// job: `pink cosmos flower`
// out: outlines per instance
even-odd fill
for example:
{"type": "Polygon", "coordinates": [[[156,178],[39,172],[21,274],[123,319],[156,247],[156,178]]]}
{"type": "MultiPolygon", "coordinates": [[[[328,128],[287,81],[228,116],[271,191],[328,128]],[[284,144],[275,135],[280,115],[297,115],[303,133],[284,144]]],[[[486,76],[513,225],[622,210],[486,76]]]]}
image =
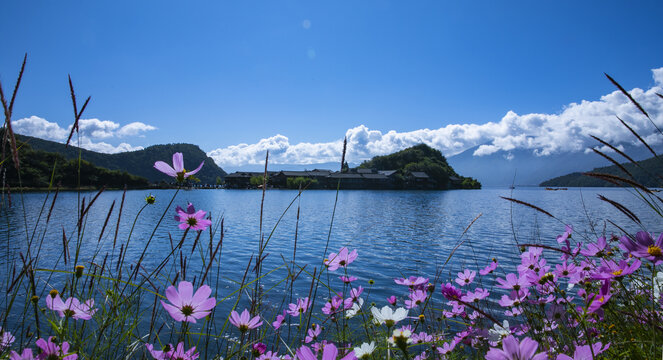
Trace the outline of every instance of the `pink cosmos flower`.
{"type": "Polygon", "coordinates": [[[559,354],[556,358],[556,360],[594,360],[595,356],[607,350],[610,346],[610,343],[603,346],[601,342],[597,342],[592,345],[590,350],[590,345],[576,346],[573,357],[563,354],[559,354]]]}
{"type": "Polygon", "coordinates": [[[341,267],[345,268],[356,259],[358,255],[356,249],[349,252],[348,247],[342,247],[338,254],[334,253],[330,253],[329,258],[324,260],[324,264],[327,266],[329,271],[334,271],[341,267]]]}
{"type": "Polygon", "coordinates": [[[57,312],[60,317],[64,317],[66,316],[78,320],[78,319],[87,320],[91,319],[96,311],[93,307],[94,305],[94,300],[89,298],[85,303],[81,303],[78,299],[71,297],[64,301],[61,299],[59,293],[53,297],[49,295],[46,298],[46,304],[48,308],[57,312]]]}
{"type": "Polygon", "coordinates": [[[602,306],[606,304],[611,297],[610,288],[610,280],[604,280],[604,284],[599,290],[599,294],[591,294],[588,298],[589,306],[588,304],[587,313],[591,313],[595,312],[601,308],[602,306]]]}
{"type": "Polygon", "coordinates": [[[344,276],[339,276],[339,280],[340,279],[345,283],[350,283],[358,279],[357,278],[357,277],[352,276],[348,276],[342,275],[344,276]]]}
{"type": "Polygon", "coordinates": [[[7,331],[3,331],[2,327],[0,327],[0,336],[1,334],[0,343],[0,353],[4,349],[8,347],[15,341],[15,337],[9,332],[7,331]]]}
{"type": "Polygon", "coordinates": [[[620,260],[619,265],[612,260],[604,260],[602,265],[589,277],[596,280],[603,280],[615,278],[620,277],[631,274],[641,266],[641,261],[636,258],[630,266],[626,260],[620,260]]]}
{"type": "Polygon", "coordinates": [[[148,351],[153,358],[159,360],[168,360],[172,358],[172,353],[173,355],[174,350],[173,346],[170,344],[168,344],[161,349],[163,350],[155,350],[153,345],[151,344],[145,344],[148,351]]]}
{"type": "Polygon", "coordinates": [[[409,293],[409,300],[405,300],[405,304],[407,309],[411,309],[416,307],[426,301],[428,295],[425,291],[419,290],[415,290],[415,291],[409,293]]]}
{"type": "Polygon", "coordinates": [[[449,342],[445,342],[441,347],[437,347],[437,351],[442,355],[444,355],[454,350],[454,349],[457,344],[457,342],[453,341],[449,342]]]}
{"type": "Polygon", "coordinates": [[[497,278],[497,282],[500,284],[497,287],[508,290],[515,290],[517,291],[528,286],[529,286],[529,282],[523,277],[518,278],[517,274],[512,273],[506,274],[506,279],[504,280],[501,278],[497,278]]]}
{"type": "Polygon", "coordinates": [[[170,359],[185,360],[194,360],[198,359],[199,355],[199,354],[195,352],[196,348],[195,346],[186,351],[184,349],[184,343],[180,342],[175,350],[172,354],[170,359]]]}
{"type": "Polygon", "coordinates": [[[529,289],[520,290],[516,291],[515,290],[511,291],[509,295],[503,295],[498,302],[501,306],[506,307],[518,306],[526,299],[529,294],[529,289]]]}
{"type": "Polygon", "coordinates": [[[308,297],[302,299],[301,298],[296,300],[298,302],[289,304],[289,309],[287,313],[295,317],[299,316],[307,311],[310,303],[308,297]]]}
{"type": "Polygon", "coordinates": [[[489,291],[481,288],[476,288],[474,292],[472,292],[468,291],[466,294],[461,297],[461,301],[468,303],[477,302],[489,296],[489,291]]]}
{"type": "Polygon", "coordinates": [[[656,265],[663,263],[663,232],[654,243],[652,234],[644,231],[640,231],[636,234],[635,241],[626,236],[622,236],[620,239],[620,248],[639,258],[644,258],[651,261],[656,265]]]}
{"type": "Polygon", "coordinates": [[[267,351],[267,352],[258,357],[257,360],[281,360],[285,358],[280,357],[277,352],[267,351]]]}
{"type": "Polygon", "coordinates": [[[322,329],[323,328],[315,324],[312,324],[311,328],[307,330],[307,335],[305,338],[305,343],[309,343],[313,341],[316,341],[321,332],[322,329]]]}
{"type": "Polygon", "coordinates": [[[495,259],[493,259],[490,264],[483,269],[482,268],[479,272],[480,275],[484,276],[490,273],[491,273],[497,268],[498,264],[497,260],[495,259]]]}
{"type": "Polygon", "coordinates": [[[410,276],[411,277],[407,278],[394,279],[395,283],[401,285],[405,285],[411,287],[415,287],[420,286],[426,284],[429,280],[429,278],[410,276]]]}
{"type": "Polygon", "coordinates": [[[262,325],[262,321],[260,320],[260,316],[256,316],[252,318],[248,310],[245,308],[240,317],[236,311],[232,310],[229,321],[235,326],[243,333],[251,329],[254,329],[262,325]]]}
{"type": "Polygon", "coordinates": [[[176,211],[175,220],[180,222],[179,228],[183,230],[189,229],[196,230],[204,230],[210,226],[211,226],[211,220],[205,218],[206,212],[202,210],[196,211],[193,205],[189,202],[186,212],[179,206],[176,207],[176,211]]]}
{"type": "MultiPolygon", "coordinates": [[[[340,298],[342,297],[335,295],[330,301],[326,302],[322,309],[322,312],[327,315],[331,315],[337,312],[344,303],[343,298],[340,298]]],[[[297,314],[292,316],[298,316],[299,314],[300,313],[295,313],[297,314]]],[[[296,304],[292,304],[290,305],[294,305],[296,304]]]]}
{"type": "Polygon", "coordinates": [[[421,332],[419,333],[412,333],[411,337],[410,338],[414,344],[429,343],[434,341],[434,339],[432,335],[428,334],[425,332],[421,332]]]}
{"type": "Polygon", "coordinates": [[[554,273],[559,277],[569,277],[576,273],[577,271],[576,266],[572,263],[567,263],[565,260],[562,264],[558,264],[556,265],[556,269],[554,273]]]}
{"type": "Polygon", "coordinates": [[[31,349],[29,348],[25,348],[21,354],[16,353],[18,352],[12,351],[10,353],[10,360],[33,360],[35,359],[31,349]]]}
{"type": "Polygon", "coordinates": [[[215,298],[209,298],[212,291],[210,287],[206,285],[201,286],[194,294],[192,282],[182,281],[178,285],[177,290],[173,285],[166,289],[166,297],[171,304],[169,304],[161,300],[163,306],[175,321],[180,321],[196,323],[196,319],[200,319],[210,314],[212,309],[216,306],[215,298]]]}
{"type": "Polygon", "coordinates": [[[169,176],[174,177],[178,182],[182,182],[190,176],[195,174],[203,167],[204,161],[193,171],[187,171],[184,169],[183,158],[183,154],[178,152],[173,154],[173,167],[162,161],[156,161],[154,164],[154,168],[169,176]]]}
{"type": "Polygon", "coordinates": [[[397,300],[396,296],[393,296],[393,295],[389,297],[388,296],[387,300],[392,306],[396,306],[397,300]]]}
{"type": "Polygon", "coordinates": [[[565,233],[561,235],[557,236],[557,241],[558,243],[562,243],[566,241],[571,235],[573,231],[573,227],[570,225],[566,225],[565,229],[565,233]]]}
{"type": "Polygon", "coordinates": [[[286,315],[286,311],[284,310],[283,309],[283,313],[276,316],[276,320],[272,323],[272,325],[276,331],[277,330],[281,327],[283,322],[285,319],[286,315]]]}
{"type": "MultiPolygon", "coordinates": [[[[333,343],[329,343],[324,345],[323,349],[322,360],[336,360],[338,356],[338,350],[333,343]]],[[[313,352],[308,346],[303,346],[296,350],[296,355],[297,359],[302,360],[318,360],[317,356],[313,352]]],[[[354,354],[354,350],[349,352],[339,360],[355,360],[357,359],[354,354]]]]}
{"type": "Polygon", "coordinates": [[[466,269],[462,272],[458,272],[458,276],[455,280],[455,282],[461,286],[463,286],[468,285],[472,283],[476,275],[476,271],[471,271],[468,269],[466,269]]]}
{"type": "Polygon", "coordinates": [[[606,238],[602,236],[597,239],[597,243],[591,243],[587,244],[587,248],[580,250],[580,254],[589,257],[597,256],[599,257],[605,252],[610,251],[610,247],[607,244],[606,238]]]}
{"type": "Polygon", "coordinates": [[[548,358],[546,352],[543,352],[535,354],[539,344],[535,341],[528,337],[519,342],[514,336],[510,335],[502,340],[502,349],[492,348],[487,352],[485,359],[490,360],[545,360],[548,358]]]}
{"type": "Polygon", "coordinates": [[[69,346],[68,342],[64,342],[60,345],[56,344],[53,340],[54,337],[50,336],[47,341],[41,338],[36,341],[36,344],[42,351],[37,357],[38,360],[46,360],[51,359],[54,357],[58,359],[67,360],[74,360],[78,359],[78,354],[69,354],[69,346]]]}

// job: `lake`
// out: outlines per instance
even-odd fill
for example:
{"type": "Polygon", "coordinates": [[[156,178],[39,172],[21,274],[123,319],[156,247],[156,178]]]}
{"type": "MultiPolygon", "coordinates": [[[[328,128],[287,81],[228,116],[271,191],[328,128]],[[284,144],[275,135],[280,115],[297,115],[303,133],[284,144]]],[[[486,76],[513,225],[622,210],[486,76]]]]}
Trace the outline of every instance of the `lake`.
{"type": "MultiPolygon", "coordinates": [[[[322,190],[305,191],[297,200],[297,191],[267,190],[264,203],[263,231],[266,240],[272,230],[263,267],[265,273],[291,260],[297,231],[296,261],[307,273],[320,268],[328,238],[330,252],[336,252],[342,246],[358,250],[358,260],[348,267],[348,274],[358,277],[356,284],[367,288],[369,279],[375,280],[370,297],[379,305],[387,304],[385,300],[395,289],[393,279],[401,276],[419,275],[433,278],[439,269],[444,283],[465,267],[477,270],[484,267],[494,257],[507,267],[519,260],[517,243],[541,243],[556,246],[555,236],[564,232],[564,224],[574,224],[574,239],[582,241],[595,240],[598,233],[612,233],[616,229],[604,220],[611,220],[630,231],[640,230],[627,217],[596,196],[601,194],[626,206],[639,216],[646,230],[658,233],[663,231],[663,223],[631,191],[613,188],[570,189],[566,191],[546,191],[540,188],[488,188],[480,190],[423,191],[339,191],[333,225],[329,231],[337,192],[322,190]],[[514,198],[537,205],[554,215],[554,219],[529,208],[504,200],[501,196],[514,198]],[[464,241],[446,266],[442,266],[460,241],[464,241]]],[[[142,266],[149,272],[171,251],[171,240],[177,244],[183,233],[173,218],[175,205],[185,206],[189,201],[198,208],[212,213],[213,221],[224,218],[225,231],[219,267],[215,266],[206,283],[215,288],[217,300],[237,289],[251,256],[256,256],[260,235],[260,208],[262,192],[258,190],[181,190],[157,230],[142,266]]],[[[75,252],[78,193],[62,191],[58,196],[48,226],[43,225],[53,197],[44,203],[46,193],[13,194],[11,209],[5,202],[3,218],[0,227],[0,278],[5,286],[19,252],[26,253],[26,238],[44,239],[35,268],[74,269],[71,261],[66,267],[61,259],[63,230],[70,242],[72,262],[75,252]],[[43,207],[41,225],[35,227],[35,221],[43,207]]],[[[139,257],[149,236],[176,190],[127,191],[115,248],[113,242],[122,191],[105,191],[95,202],[84,225],[78,264],[91,268],[90,261],[101,264],[105,255],[114,264],[135,220],[135,227],[126,255],[126,264],[134,264],[139,257]],[[145,197],[150,194],[156,196],[156,203],[145,208],[137,219],[135,215],[145,204],[145,197]],[[99,235],[113,200],[114,209],[101,241],[99,235]]],[[[278,308],[285,288],[280,282],[287,272],[282,268],[263,279],[264,289],[270,289],[266,299],[278,308]]],[[[201,258],[199,251],[191,251],[196,234],[189,233],[182,246],[190,270],[185,279],[200,278],[201,258]]],[[[44,293],[54,287],[60,287],[64,275],[41,273],[36,288],[44,293]]],[[[310,288],[310,276],[302,275],[295,284],[294,297],[306,297],[310,288]]],[[[151,279],[163,291],[167,285],[164,277],[151,279]]],[[[165,269],[172,276],[178,271],[179,260],[165,269]]],[[[224,318],[232,305],[229,301],[220,305],[224,318]]],[[[199,242],[207,248],[210,234],[204,232],[199,242]]],[[[338,272],[330,277],[333,286],[339,286],[338,272]]],[[[88,203],[95,192],[80,193],[88,203]]],[[[20,320],[20,314],[11,314],[10,322],[20,320]]],[[[4,295],[2,305],[5,309],[9,299],[4,295]]],[[[323,299],[329,293],[325,290],[319,294],[323,299]]],[[[214,245],[220,239],[216,231],[214,245]]]]}

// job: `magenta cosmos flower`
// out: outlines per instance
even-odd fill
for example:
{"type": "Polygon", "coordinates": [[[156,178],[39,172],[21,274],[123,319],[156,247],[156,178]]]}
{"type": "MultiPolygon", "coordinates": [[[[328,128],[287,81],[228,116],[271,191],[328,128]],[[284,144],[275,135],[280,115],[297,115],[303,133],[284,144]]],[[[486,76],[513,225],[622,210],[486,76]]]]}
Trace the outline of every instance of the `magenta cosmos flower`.
{"type": "Polygon", "coordinates": [[[184,169],[183,158],[183,154],[178,152],[173,154],[173,167],[162,161],[156,161],[154,164],[154,168],[169,176],[174,177],[178,182],[182,182],[190,176],[195,174],[203,167],[204,161],[193,171],[187,171],[184,169]]]}
{"type": "Polygon", "coordinates": [[[171,359],[173,354],[174,350],[173,346],[170,344],[168,344],[161,349],[163,350],[155,350],[153,345],[151,344],[145,344],[147,349],[150,354],[154,359],[163,360],[171,359]]]}
{"type": "Polygon", "coordinates": [[[544,352],[535,354],[539,344],[528,337],[519,342],[514,336],[510,335],[502,340],[502,349],[496,348],[490,348],[486,355],[485,359],[490,360],[544,360],[548,359],[547,354],[544,352]]]}
{"type": "Polygon", "coordinates": [[[287,312],[289,314],[292,316],[296,317],[307,311],[309,306],[310,302],[308,297],[302,299],[301,298],[296,300],[298,302],[289,304],[289,308],[287,312]]]}
{"type": "Polygon", "coordinates": [[[329,271],[334,271],[341,267],[345,268],[356,259],[358,255],[356,249],[350,252],[347,247],[342,247],[338,253],[330,253],[329,258],[324,260],[324,264],[327,266],[329,271]]]}
{"type": "Polygon", "coordinates": [[[179,228],[183,230],[189,229],[196,230],[204,230],[211,225],[211,220],[205,219],[206,212],[202,210],[195,211],[193,204],[189,203],[185,212],[180,206],[176,206],[176,211],[175,220],[180,222],[179,228]]]}
{"type": "Polygon", "coordinates": [[[25,348],[21,354],[11,350],[9,359],[12,360],[33,360],[35,359],[32,351],[30,348],[25,348]]]}
{"type": "Polygon", "coordinates": [[[41,338],[36,341],[36,345],[40,348],[42,352],[38,355],[36,359],[41,360],[57,359],[66,360],[74,360],[78,359],[78,354],[69,354],[69,345],[67,342],[63,342],[60,346],[53,341],[52,335],[47,341],[41,338]]]}
{"type": "MultiPolygon", "coordinates": [[[[333,343],[328,343],[324,345],[322,353],[322,360],[337,360],[338,354],[338,350],[333,343]]],[[[302,346],[296,351],[296,355],[297,359],[302,360],[318,360],[318,358],[310,348],[306,346],[302,346]]],[[[353,350],[339,360],[357,360],[353,350]]]]}
{"type": "Polygon", "coordinates": [[[556,360],[591,360],[595,359],[595,356],[607,350],[610,346],[610,344],[606,344],[604,347],[601,342],[597,342],[592,345],[590,350],[590,345],[577,346],[574,352],[573,357],[563,354],[559,354],[556,358],[556,360]]]}
{"type": "Polygon", "coordinates": [[[256,316],[252,318],[248,310],[244,308],[244,310],[240,316],[236,311],[232,311],[229,319],[231,323],[238,328],[241,332],[245,332],[251,329],[257,328],[262,325],[262,321],[260,320],[260,316],[256,316]]]}
{"type": "Polygon", "coordinates": [[[206,285],[201,286],[194,294],[192,282],[182,281],[178,285],[177,290],[173,285],[166,289],[166,297],[171,304],[169,304],[161,300],[162,305],[175,321],[191,322],[196,323],[196,319],[200,319],[210,314],[211,310],[216,306],[215,298],[209,298],[212,291],[210,287],[206,285]]]}
{"type": "Polygon", "coordinates": [[[77,320],[79,319],[86,320],[90,320],[96,311],[93,307],[94,305],[94,300],[89,298],[85,303],[81,303],[78,299],[71,297],[64,301],[61,299],[59,293],[54,297],[50,295],[46,296],[46,304],[48,308],[57,312],[60,317],[70,317],[77,320]]]}
{"type": "Polygon", "coordinates": [[[621,248],[634,256],[652,261],[656,265],[663,263],[663,232],[654,243],[652,234],[644,231],[640,231],[636,234],[635,241],[626,236],[622,236],[620,239],[621,248]]]}

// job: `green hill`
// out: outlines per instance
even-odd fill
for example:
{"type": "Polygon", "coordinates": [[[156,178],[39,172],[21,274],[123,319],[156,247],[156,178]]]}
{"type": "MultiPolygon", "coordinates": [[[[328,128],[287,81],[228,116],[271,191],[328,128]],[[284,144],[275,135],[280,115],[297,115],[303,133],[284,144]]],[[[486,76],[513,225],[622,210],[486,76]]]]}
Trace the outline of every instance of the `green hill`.
{"type": "Polygon", "coordinates": [[[27,142],[33,149],[60,154],[67,159],[77,159],[80,151],[81,159],[103,168],[124,171],[137,176],[143,177],[154,183],[162,181],[171,182],[171,178],[153,168],[154,161],[161,160],[172,165],[172,154],[176,152],[183,153],[185,166],[189,169],[195,169],[204,160],[204,166],[195,176],[204,184],[216,184],[218,178],[223,179],[227,173],[222,169],[197,146],[192,144],[178,144],[156,145],[148,147],[142,150],[112,154],[108,154],[91,151],[72,146],[65,148],[64,144],[23,135],[17,135],[17,140],[27,142]]]}
{"type": "Polygon", "coordinates": [[[5,183],[14,188],[20,187],[43,188],[48,187],[53,175],[53,186],[59,184],[65,188],[88,187],[98,187],[105,186],[111,188],[123,188],[126,184],[127,188],[143,188],[149,186],[147,178],[132,175],[125,171],[115,170],[110,170],[96,166],[88,161],[82,160],[80,166],[80,178],[78,161],[73,159],[67,159],[61,154],[32,149],[30,145],[24,143],[19,140],[16,146],[20,146],[19,155],[21,182],[10,154],[4,164],[5,174],[5,183]]]}
{"type": "MultiPolygon", "coordinates": [[[[594,168],[590,173],[597,173],[614,175],[633,180],[647,187],[663,187],[663,180],[658,176],[663,176],[663,158],[650,158],[638,162],[639,167],[631,163],[623,163],[622,165],[629,173],[633,175],[633,178],[624,173],[620,168],[614,165],[606,167],[594,168]]],[[[539,186],[550,187],[616,187],[616,184],[597,178],[590,176],[583,175],[583,173],[577,172],[558,177],[542,182],[539,186]]]]}
{"type": "Polygon", "coordinates": [[[435,183],[435,187],[439,189],[461,188],[470,189],[476,189],[481,188],[481,184],[475,179],[458,175],[448,163],[446,159],[439,150],[434,149],[424,144],[420,144],[392,154],[381,156],[377,156],[360,164],[358,168],[366,168],[380,170],[397,170],[399,176],[404,180],[411,172],[424,172],[428,174],[435,183]]]}

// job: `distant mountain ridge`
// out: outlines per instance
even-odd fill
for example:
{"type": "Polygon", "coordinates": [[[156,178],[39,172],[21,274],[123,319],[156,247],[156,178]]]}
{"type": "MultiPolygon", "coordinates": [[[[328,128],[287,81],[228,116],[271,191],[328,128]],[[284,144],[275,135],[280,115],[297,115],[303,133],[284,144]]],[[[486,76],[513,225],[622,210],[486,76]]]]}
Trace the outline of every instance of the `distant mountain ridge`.
{"type": "Polygon", "coordinates": [[[223,179],[226,174],[207,154],[196,145],[183,143],[177,144],[153,145],[141,150],[111,154],[100,153],[72,146],[65,148],[64,144],[34,137],[17,134],[17,139],[28,143],[32,149],[61,154],[68,159],[77,159],[80,151],[81,158],[97,166],[111,170],[121,170],[137,176],[144,177],[154,184],[161,181],[172,182],[171,178],[153,168],[154,161],[161,160],[172,165],[172,154],[176,152],[182,152],[186,168],[190,170],[194,169],[203,161],[205,166],[195,175],[204,184],[216,184],[217,178],[223,179]]]}
{"type": "MultiPolygon", "coordinates": [[[[512,185],[537,186],[544,181],[563,174],[585,171],[592,168],[611,165],[608,161],[595,153],[575,152],[558,153],[545,156],[537,156],[531,150],[519,149],[508,151],[501,150],[489,155],[479,156],[473,156],[478,146],[469,149],[461,153],[448,158],[449,164],[460,173],[476,178],[485,186],[507,186],[512,185]]],[[[637,161],[650,157],[651,153],[643,146],[636,146],[629,144],[622,144],[624,152],[637,161]]],[[[658,153],[661,148],[654,148],[658,153]]]]}
{"type": "MultiPolygon", "coordinates": [[[[639,167],[629,162],[620,164],[632,175],[632,178],[616,165],[605,167],[595,168],[588,172],[594,173],[614,175],[638,182],[638,183],[647,187],[663,187],[663,158],[653,157],[645,160],[637,161],[639,167]]],[[[573,173],[561,176],[542,182],[539,186],[552,187],[615,187],[619,185],[594,177],[585,175],[579,172],[573,173]]]]}

